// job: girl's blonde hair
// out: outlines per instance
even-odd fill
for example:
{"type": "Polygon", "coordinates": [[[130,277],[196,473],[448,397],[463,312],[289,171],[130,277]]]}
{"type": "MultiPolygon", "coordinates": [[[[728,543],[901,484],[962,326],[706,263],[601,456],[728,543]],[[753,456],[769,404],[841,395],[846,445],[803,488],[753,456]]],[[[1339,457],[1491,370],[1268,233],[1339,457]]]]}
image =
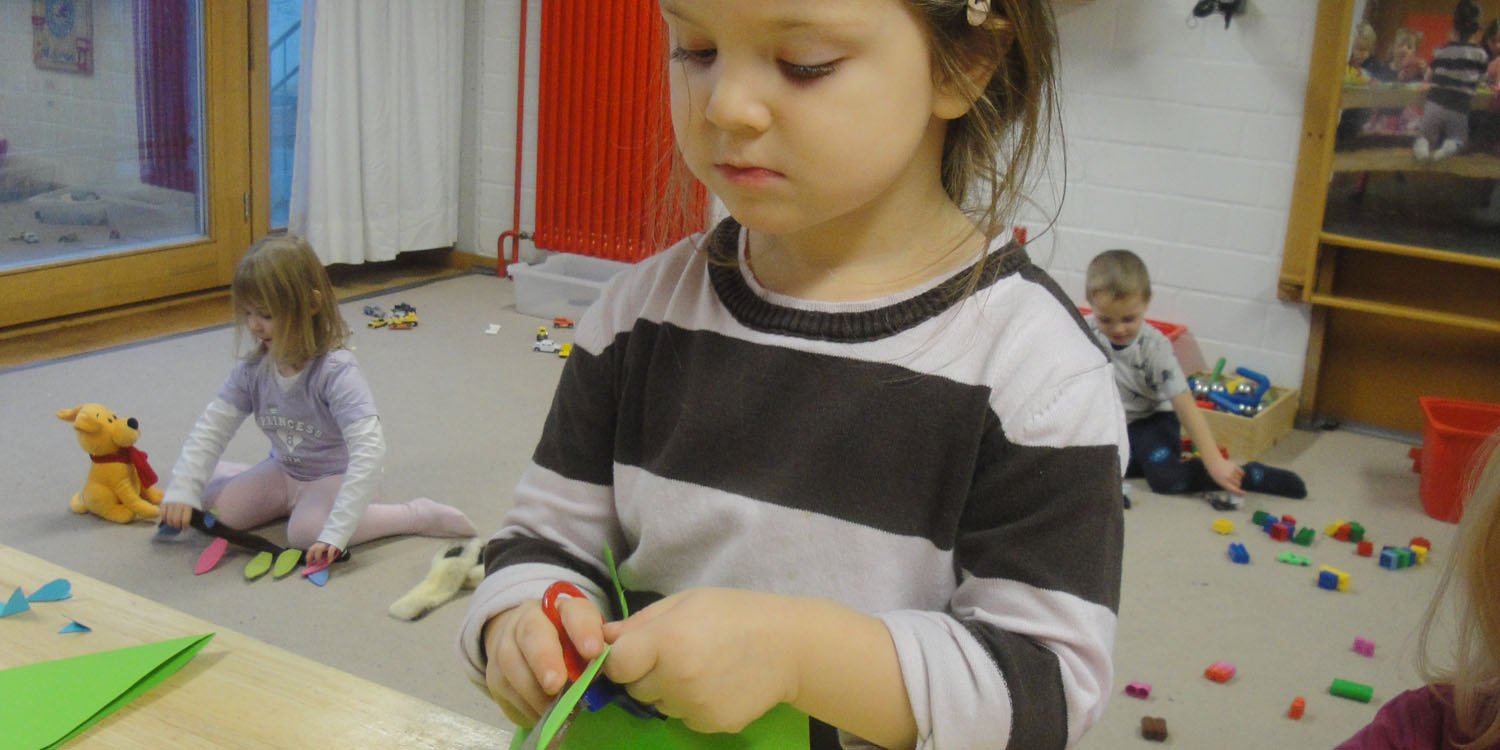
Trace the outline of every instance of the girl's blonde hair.
{"type": "Polygon", "coordinates": [[[340,314],[332,284],[324,267],[309,244],[300,236],[275,232],[256,241],[238,262],[231,285],[231,296],[237,339],[247,328],[247,307],[254,307],[268,314],[274,324],[270,345],[258,344],[245,355],[246,360],[255,360],[269,353],[273,362],[298,366],[315,357],[345,346],[352,333],[340,314]]]}
{"type": "Polygon", "coordinates": [[[1495,431],[1476,455],[1485,458],[1467,482],[1461,522],[1451,555],[1430,603],[1420,634],[1418,668],[1427,684],[1452,683],[1454,708],[1461,732],[1472,741],[1459,747],[1491,747],[1500,741],[1500,713],[1497,709],[1497,699],[1500,695],[1500,598],[1493,585],[1500,576],[1500,430],[1495,431]],[[1456,587],[1458,619],[1452,666],[1434,666],[1430,649],[1435,621],[1450,587],[1456,587]]]}
{"type": "Polygon", "coordinates": [[[956,92],[973,102],[969,111],[949,124],[942,161],[942,178],[946,192],[958,205],[969,211],[981,233],[990,238],[1004,232],[1023,201],[1035,167],[1044,160],[1058,106],[1054,95],[1056,34],[1050,0],[990,0],[987,20],[976,26],[971,24],[966,0],[906,0],[926,23],[936,85],[954,87],[956,92]]]}

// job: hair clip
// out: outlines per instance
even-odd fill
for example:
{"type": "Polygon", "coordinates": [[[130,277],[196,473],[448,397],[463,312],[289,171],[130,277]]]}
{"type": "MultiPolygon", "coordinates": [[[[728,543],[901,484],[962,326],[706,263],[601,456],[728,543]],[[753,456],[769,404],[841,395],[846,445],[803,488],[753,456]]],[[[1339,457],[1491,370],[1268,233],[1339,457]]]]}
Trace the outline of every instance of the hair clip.
{"type": "Polygon", "coordinates": [[[967,20],[970,26],[977,27],[983,25],[989,16],[990,8],[989,0],[967,0],[967,20]]]}

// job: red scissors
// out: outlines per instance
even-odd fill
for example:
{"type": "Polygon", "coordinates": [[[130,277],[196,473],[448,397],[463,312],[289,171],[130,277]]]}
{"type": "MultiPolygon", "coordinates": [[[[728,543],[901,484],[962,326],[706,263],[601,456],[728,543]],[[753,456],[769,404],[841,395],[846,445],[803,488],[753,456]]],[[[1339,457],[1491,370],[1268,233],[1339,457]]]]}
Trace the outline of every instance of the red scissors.
{"type": "Polygon", "coordinates": [[[580,706],[586,706],[589,711],[598,711],[612,702],[635,717],[663,719],[667,718],[650,705],[641,703],[629,695],[622,686],[598,673],[609,647],[594,660],[600,664],[585,661],[567,635],[557,607],[557,598],[562,595],[584,598],[582,591],[569,582],[556,581],[546,589],[541,601],[543,611],[558,632],[569,683],[575,683],[588,672],[591,678],[580,696],[575,685],[563,691],[542,716],[517,750],[552,750],[560,746],[580,706]],[[566,713],[560,721],[553,717],[559,710],[566,713]]]}

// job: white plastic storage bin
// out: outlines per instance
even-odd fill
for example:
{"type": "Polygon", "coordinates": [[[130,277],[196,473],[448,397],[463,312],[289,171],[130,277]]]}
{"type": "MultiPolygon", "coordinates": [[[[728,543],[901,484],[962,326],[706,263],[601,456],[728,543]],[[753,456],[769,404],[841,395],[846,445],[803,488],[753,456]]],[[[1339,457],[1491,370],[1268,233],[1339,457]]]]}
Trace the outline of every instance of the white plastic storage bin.
{"type": "Polygon", "coordinates": [[[513,280],[517,311],[523,314],[549,319],[556,317],[578,318],[598,298],[605,283],[615,275],[632,264],[566,253],[555,253],[537,265],[511,264],[506,267],[507,273],[513,280]]]}

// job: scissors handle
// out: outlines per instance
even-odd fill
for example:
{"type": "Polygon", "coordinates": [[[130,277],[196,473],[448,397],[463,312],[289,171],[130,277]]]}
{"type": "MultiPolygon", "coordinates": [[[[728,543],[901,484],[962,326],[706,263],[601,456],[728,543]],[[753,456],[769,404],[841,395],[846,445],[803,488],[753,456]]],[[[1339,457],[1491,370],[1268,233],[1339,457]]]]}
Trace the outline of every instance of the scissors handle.
{"type": "Polygon", "coordinates": [[[543,611],[556,629],[559,637],[569,681],[577,680],[587,664],[568,636],[561,619],[556,602],[558,596],[565,595],[576,598],[585,598],[583,592],[574,585],[565,581],[555,581],[545,590],[541,603],[543,611]]]}

